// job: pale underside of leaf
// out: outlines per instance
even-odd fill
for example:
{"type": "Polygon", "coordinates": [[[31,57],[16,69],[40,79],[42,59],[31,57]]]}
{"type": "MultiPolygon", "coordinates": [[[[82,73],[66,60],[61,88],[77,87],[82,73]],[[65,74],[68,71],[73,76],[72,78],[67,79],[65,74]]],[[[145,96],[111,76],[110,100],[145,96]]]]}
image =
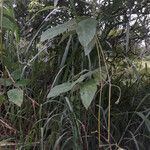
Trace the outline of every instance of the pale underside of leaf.
{"type": "Polygon", "coordinates": [[[95,94],[97,90],[97,85],[95,81],[91,79],[92,80],[87,81],[81,85],[80,92],[81,99],[83,104],[86,109],[88,109],[91,103],[94,98],[95,94]]]}
{"type": "Polygon", "coordinates": [[[43,42],[47,40],[49,40],[67,31],[70,31],[75,30],[76,26],[76,23],[74,19],[71,20],[63,24],[58,25],[49,29],[48,29],[42,33],[40,41],[43,42]]]}
{"type": "Polygon", "coordinates": [[[78,35],[79,40],[82,46],[84,47],[85,55],[88,55],[91,51],[95,44],[95,42],[94,38],[96,33],[97,21],[93,18],[90,18],[86,19],[78,23],[76,30],[76,31],[78,35]]]}
{"type": "Polygon", "coordinates": [[[9,100],[10,101],[14,103],[15,104],[20,107],[23,102],[23,90],[19,89],[12,89],[7,92],[7,93],[9,100]]]}
{"type": "MultiPolygon", "coordinates": [[[[50,98],[59,96],[59,95],[67,92],[71,90],[72,90],[73,87],[78,84],[82,83],[84,80],[92,75],[93,75],[94,79],[92,80],[93,84],[90,84],[96,87],[96,85],[100,85],[98,84],[103,80],[105,80],[106,76],[107,76],[105,71],[106,70],[102,69],[103,70],[101,75],[99,75],[99,69],[94,69],[96,70],[90,71],[89,72],[82,75],[76,80],[73,82],[66,82],[59,85],[54,86],[50,91],[48,94],[47,98],[50,98]]],[[[89,82],[91,82],[90,80],[89,82]]]]}
{"type": "Polygon", "coordinates": [[[51,89],[47,97],[48,98],[56,97],[63,93],[65,93],[69,91],[73,88],[74,84],[74,83],[67,82],[56,86],[51,89]]]}

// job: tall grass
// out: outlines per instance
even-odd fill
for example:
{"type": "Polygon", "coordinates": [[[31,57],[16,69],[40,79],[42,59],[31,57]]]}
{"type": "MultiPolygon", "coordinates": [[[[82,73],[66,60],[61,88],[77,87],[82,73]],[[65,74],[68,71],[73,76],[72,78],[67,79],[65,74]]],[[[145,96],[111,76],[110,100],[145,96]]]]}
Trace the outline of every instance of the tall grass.
{"type": "MultiPolygon", "coordinates": [[[[1,1],[1,17],[0,21],[1,25],[0,44],[1,57],[0,90],[0,148],[18,149],[63,150],[93,150],[98,149],[102,150],[113,149],[117,150],[128,149],[145,150],[150,148],[150,138],[149,87],[149,65],[144,67],[139,64],[144,61],[139,56],[142,50],[140,46],[132,45],[132,40],[130,44],[129,34],[134,35],[130,29],[126,33],[124,29],[120,31],[117,20],[121,15],[118,9],[119,13],[115,12],[117,8],[104,2],[100,3],[77,2],[72,0],[63,2],[55,1],[55,7],[47,5],[43,0],[42,6],[37,0],[34,7],[31,2],[28,6],[23,7],[18,0],[17,8],[12,8],[12,1],[1,1]],[[83,40],[79,38],[79,34],[76,26],[89,18],[98,21],[96,28],[96,32],[89,46],[92,47],[91,52],[87,55],[82,43],[87,41],[88,39],[83,40]],[[80,92],[84,84],[94,80],[98,89],[87,109],[80,92]],[[22,106],[20,108],[12,102],[8,95],[8,91],[17,88],[24,91],[22,106]],[[22,16],[18,17],[19,8],[25,9],[28,13],[26,17],[22,16]],[[118,18],[113,15],[108,18],[107,14],[109,6],[118,18]],[[63,87],[64,83],[71,83],[71,88],[67,86],[63,87]],[[54,97],[47,97],[55,89],[54,97]],[[44,42],[40,42],[44,34],[46,39],[44,42]],[[131,48],[126,54],[123,50],[131,48]],[[35,30],[36,22],[39,25],[35,30]],[[61,84],[62,89],[57,89],[61,84]],[[102,10],[97,10],[99,6],[102,10]],[[21,21],[21,17],[26,20],[21,21]],[[71,20],[68,24],[67,20],[71,20]]],[[[128,6],[125,7],[124,11],[128,11],[128,6]]],[[[122,27],[127,23],[123,20],[122,27]]],[[[119,3],[119,8],[123,6],[119,3]]],[[[140,32],[134,28],[135,32],[140,32]]],[[[88,95],[87,99],[92,96],[88,95]]]]}

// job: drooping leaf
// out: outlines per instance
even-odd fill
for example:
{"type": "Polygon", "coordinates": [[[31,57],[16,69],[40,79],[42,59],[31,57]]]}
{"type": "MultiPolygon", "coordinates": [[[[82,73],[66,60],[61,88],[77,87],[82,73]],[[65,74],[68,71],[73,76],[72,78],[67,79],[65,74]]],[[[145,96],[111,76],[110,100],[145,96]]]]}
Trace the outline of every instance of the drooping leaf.
{"type": "Polygon", "coordinates": [[[59,0],[54,0],[54,6],[56,7],[58,3],[59,0]]]}
{"type": "Polygon", "coordinates": [[[14,103],[15,104],[20,107],[23,102],[23,90],[19,89],[12,89],[7,92],[7,93],[9,100],[10,101],[14,103]]]}
{"type": "Polygon", "coordinates": [[[81,85],[80,94],[82,102],[86,109],[88,109],[94,97],[97,90],[97,86],[96,82],[92,79],[88,81],[87,81],[81,85]]]}
{"type": "Polygon", "coordinates": [[[76,30],[76,31],[78,35],[79,40],[82,46],[84,47],[85,55],[88,55],[91,51],[93,47],[93,46],[95,43],[94,37],[96,33],[97,21],[93,18],[89,18],[87,19],[86,19],[78,23],[76,30]]]}
{"type": "MultiPolygon", "coordinates": [[[[72,90],[73,87],[78,84],[81,84],[84,80],[92,75],[94,76],[94,79],[92,80],[93,84],[98,85],[99,85],[99,82],[104,78],[100,78],[97,74],[98,74],[98,69],[95,70],[91,71],[90,71],[84,74],[79,76],[76,80],[73,81],[75,82],[69,82],[63,83],[52,88],[49,93],[47,97],[48,98],[56,97],[63,93],[65,93],[71,90],[72,90]],[[95,77],[96,74],[98,77],[95,77]]],[[[105,76],[105,75],[106,74],[102,75],[105,76]]]]}
{"type": "Polygon", "coordinates": [[[69,91],[73,88],[74,84],[74,83],[67,82],[56,86],[51,89],[47,97],[48,98],[56,97],[63,93],[65,93],[69,91]]]}
{"type": "Polygon", "coordinates": [[[72,82],[69,82],[63,83],[52,88],[49,93],[47,97],[48,98],[56,97],[63,93],[65,93],[71,90],[76,84],[80,83],[86,78],[84,74],[82,77],[81,75],[78,79],[71,83],[72,82]]]}
{"type": "Polygon", "coordinates": [[[45,40],[49,40],[57,36],[58,35],[59,35],[64,32],[67,31],[75,30],[76,24],[75,20],[73,19],[63,24],[58,25],[55,27],[51,27],[53,28],[48,29],[42,33],[41,38],[41,42],[44,42],[45,40]]]}
{"type": "Polygon", "coordinates": [[[94,37],[91,42],[86,46],[84,47],[84,51],[85,55],[88,55],[94,47],[96,42],[96,39],[94,37]]]}

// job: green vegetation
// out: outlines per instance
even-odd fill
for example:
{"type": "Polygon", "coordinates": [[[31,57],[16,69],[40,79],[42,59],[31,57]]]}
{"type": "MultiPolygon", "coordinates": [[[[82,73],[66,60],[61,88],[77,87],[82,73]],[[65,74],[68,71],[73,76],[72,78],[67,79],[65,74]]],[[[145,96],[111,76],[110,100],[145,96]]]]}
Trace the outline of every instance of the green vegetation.
{"type": "Polygon", "coordinates": [[[150,2],[146,0],[58,0],[0,0],[0,149],[33,150],[120,150],[150,150],[150,66],[149,49],[150,23],[150,2]]]}

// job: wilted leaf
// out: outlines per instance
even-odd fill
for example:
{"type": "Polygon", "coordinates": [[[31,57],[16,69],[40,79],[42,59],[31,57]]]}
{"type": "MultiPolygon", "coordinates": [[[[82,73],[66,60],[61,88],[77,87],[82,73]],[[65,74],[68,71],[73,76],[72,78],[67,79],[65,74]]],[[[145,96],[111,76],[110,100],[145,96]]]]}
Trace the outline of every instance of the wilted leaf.
{"type": "Polygon", "coordinates": [[[15,104],[20,107],[23,101],[23,90],[19,89],[11,89],[13,90],[9,90],[7,93],[9,100],[10,101],[14,103],[15,104]]]}
{"type": "Polygon", "coordinates": [[[90,80],[84,83],[82,84],[84,85],[81,85],[80,93],[82,102],[86,109],[88,109],[88,108],[90,105],[94,97],[97,90],[97,85],[95,81],[94,80],[90,80]]]}
{"type": "Polygon", "coordinates": [[[76,31],[78,35],[79,40],[82,46],[84,47],[85,55],[88,55],[91,51],[95,43],[94,37],[96,33],[96,31],[97,21],[93,18],[90,18],[86,19],[78,23],[78,25],[76,31]]]}
{"type": "Polygon", "coordinates": [[[63,93],[70,91],[73,87],[74,85],[74,83],[67,82],[56,86],[51,89],[47,97],[47,98],[56,97],[63,93]]]}
{"type": "Polygon", "coordinates": [[[58,35],[59,35],[64,32],[67,31],[75,30],[76,24],[75,19],[74,21],[73,19],[63,24],[58,25],[55,27],[51,27],[53,28],[48,29],[44,32],[42,33],[41,38],[41,42],[44,42],[45,40],[49,40],[57,36],[58,35]]]}

